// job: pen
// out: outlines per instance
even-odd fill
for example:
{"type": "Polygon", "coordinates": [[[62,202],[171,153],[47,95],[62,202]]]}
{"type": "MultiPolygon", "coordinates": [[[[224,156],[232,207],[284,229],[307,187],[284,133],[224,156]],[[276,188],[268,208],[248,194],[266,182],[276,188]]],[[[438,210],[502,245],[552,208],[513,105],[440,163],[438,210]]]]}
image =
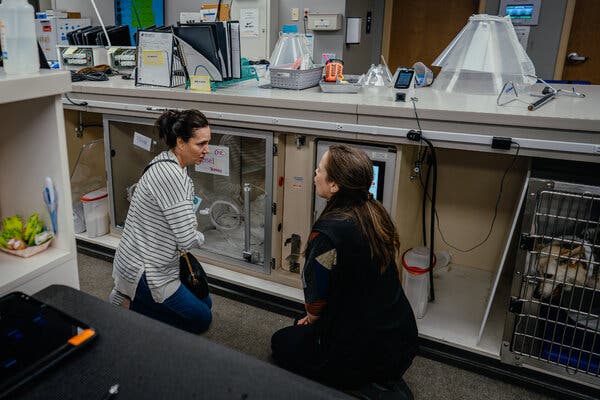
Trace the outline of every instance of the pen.
{"type": "Polygon", "coordinates": [[[549,101],[555,98],[555,97],[557,93],[555,92],[551,92],[547,94],[546,94],[538,100],[528,106],[528,111],[533,111],[540,107],[549,101]]]}

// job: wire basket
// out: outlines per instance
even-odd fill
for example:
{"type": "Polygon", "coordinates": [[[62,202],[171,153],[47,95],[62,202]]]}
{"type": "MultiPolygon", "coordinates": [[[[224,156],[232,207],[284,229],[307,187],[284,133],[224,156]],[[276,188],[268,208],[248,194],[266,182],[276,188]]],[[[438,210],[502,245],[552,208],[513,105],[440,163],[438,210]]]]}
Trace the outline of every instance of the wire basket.
{"type": "Polygon", "coordinates": [[[318,67],[302,70],[282,68],[271,68],[270,71],[271,85],[273,88],[292,89],[300,90],[316,86],[320,83],[323,70],[323,66],[318,66],[318,67]]]}

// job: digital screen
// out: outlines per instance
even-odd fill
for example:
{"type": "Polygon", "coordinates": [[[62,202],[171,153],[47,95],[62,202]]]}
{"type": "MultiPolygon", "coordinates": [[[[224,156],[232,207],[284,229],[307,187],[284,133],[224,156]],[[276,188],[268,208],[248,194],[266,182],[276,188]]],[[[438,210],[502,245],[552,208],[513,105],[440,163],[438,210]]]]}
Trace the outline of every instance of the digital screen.
{"type": "Polygon", "coordinates": [[[383,199],[383,195],[385,171],[385,162],[373,160],[373,180],[370,187],[369,191],[372,195],[375,200],[382,201],[383,199]]]}
{"type": "Polygon", "coordinates": [[[86,327],[81,325],[74,320],[58,311],[36,300],[16,292],[4,296],[0,300],[0,393],[36,373],[38,369],[43,367],[40,363],[49,362],[63,354],[75,348],[69,341],[82,332],[86,327]]]}
{"type": "Polygon", "coordinates": [[[371,184],[369,191],[376,200],[378,200],[377,197],[378,182],[379,166],[375,165],[373,167],[373,180],[371,184]]]}
{"type": "Polygon", "coordinates": [[[409,88],[414,72],[415,71],[410,70],[408,71],[400,71],[396,80],[394,87],[397,89],[404,89],[409,88]]]}
{"type": "Polygon", "coordinates": [[[526,4],[524,5],[507,5],[505,15],[510,16],[511,19],[531,19],[533,15],[534,9],[534,4],[526,4]]]}

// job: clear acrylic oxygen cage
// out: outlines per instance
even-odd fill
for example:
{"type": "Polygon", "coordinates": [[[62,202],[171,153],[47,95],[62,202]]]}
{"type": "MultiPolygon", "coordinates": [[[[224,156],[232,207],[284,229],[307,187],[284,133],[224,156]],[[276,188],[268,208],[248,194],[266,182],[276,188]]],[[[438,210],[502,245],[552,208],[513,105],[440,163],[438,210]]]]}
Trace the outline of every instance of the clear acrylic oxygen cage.
{"type": "MultiPolygon", "coordinates": [[[[270,272],[271,249],[273,158],[273,132],[255,131],[211,126],[210,151],[201,165],[189,167],[188,172],[194,183],[195,193],[201,200],[197,213],[198,229],[205,235],[205,244],[197,253],[202,257],[221,263],[247,268],[266,273],[270,272]]],[[[104,115],[106,160],[110,205],[111,231],[121,233],[125,222],[134,188],[145,166],[158,154],[168,148],[158,137],[153,119],[104,115]]]]}

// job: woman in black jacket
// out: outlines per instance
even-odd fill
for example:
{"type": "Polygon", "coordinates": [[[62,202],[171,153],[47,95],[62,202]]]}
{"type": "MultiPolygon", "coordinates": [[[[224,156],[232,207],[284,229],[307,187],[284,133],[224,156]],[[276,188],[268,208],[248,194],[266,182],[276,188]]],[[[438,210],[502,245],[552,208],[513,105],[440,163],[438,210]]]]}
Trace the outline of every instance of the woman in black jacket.
{"type": "Polygon", "coordinates": [[[400,245],[397,231],[390,217],[380,202],[374,200],[369,192],[373,178],[372,162],[364,152],[345,145],[332,145],[323,156],[315,173],[314,181],[317,195],[328,200],[327,206],[312,228],[305,253],[306,262],[302,274],[307,314],[294,325],[277,331],[272,338],[273,359],[282,367],[328,384],[343,388],[359,387],[370,382],[400,381],[415,355],[417,346],[417,330],[414,315],[402,289],[395,260],[400,245]]]}

